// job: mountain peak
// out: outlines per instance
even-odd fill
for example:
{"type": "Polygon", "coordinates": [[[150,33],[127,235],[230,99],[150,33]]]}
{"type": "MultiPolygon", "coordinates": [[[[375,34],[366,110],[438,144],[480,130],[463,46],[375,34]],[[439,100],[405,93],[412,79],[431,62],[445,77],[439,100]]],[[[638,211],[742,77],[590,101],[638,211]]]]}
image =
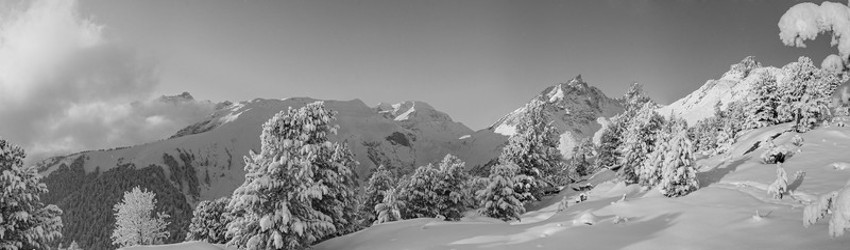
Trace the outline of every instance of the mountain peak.
{"type": "MultiPolygon", "coordinates": [[[[578,131],[585,135],[590,133],[598,117],[603,116],[607,117],[619,112],[622,108],[620,103],[614,99],[608,97],[600,90],[590,85],[583,80],[581,74],[566,83],[560,83],[546,88],[537,96],[529,102],[543,102],[546,110],[557,120],[556,126],[563,131],[573,132],[578,131]]],[[[522,121],[528,103],[496,121],[490,128],[496,133],[509,136],[514,134],[516,125],[522,121]]]]}
{"type": "Polygon", "coordinates": [[[778,79],[782,79],[783,71],[775,67],[767,66],[763,66],[752,56],[747,56],[740,62],[730,65],[730,70],[723,74],[721,78],[706,81],[700,88],[667,106],[658,109],[659,113],[665,115],[673,114],[686,120],[689,124],[693,125],[700,120],[713,116],[714,107],[719,101],[723,107],[729,103],[747,98],[754,83],[760,80],[762,75],[772,75],[778,79]]]}
{"type": "Polygon", "coordinates": [[[761,63],[757,61],[754,56],[747,56],[742,60],[738,63],[730,65],[730,70],[723,75],[723,79],[724,78],[734,77],[740,79],[746,78],[752,70],[762,67],[761,63]]]}
{"type": "Polygon", "coordinates": [[[570,83],[584,83],[583,79],[582,78],[581,74],[576,75],[573,79],[568,82],[570,83]]]}

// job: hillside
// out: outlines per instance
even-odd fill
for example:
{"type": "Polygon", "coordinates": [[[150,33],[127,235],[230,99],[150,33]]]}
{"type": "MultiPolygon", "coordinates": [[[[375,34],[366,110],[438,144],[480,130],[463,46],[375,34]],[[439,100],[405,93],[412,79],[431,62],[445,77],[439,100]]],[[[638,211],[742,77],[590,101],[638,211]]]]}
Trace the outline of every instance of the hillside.
{"type": "Polygon", "coordinates": [[[842,188],[850,177],[850,169],[836,169],[829,165],[834,162],[850,162],[845,153],[850,149],[850,128],[842,127],[821,128],[802,135],[805,141],[797,154],[787,160],[783,166],[790,175],[799,170],[807,172],[802,183],[791,183],[792,195],[776,201],[764,190],[775,178],[775,166],[761,164],[758,156],[766,149],[758,148],[748,153],[755,143],[769,136],[781,134],[776,140],[776,144],[790,144],[790,139],[797,133],[787,132],[789,126],[784,124],[747,132],[729,153],[698,161],[701,188],[692,194],[679,198],[668,198],[659,194],[657,190],[641,190],[637,185],[627,186],[615,180],[610,172],[599,173],[588,181],[597,187],[588,192],[589,200],[576,204],[571,200],[567,209],[559,213],[555,212],[562,196],[574,197],[577,193],[571,190],[532,205],[521,221],[510,224],[477,217],[468,217],[460,222],[443,222],[428,218],[393,222],[375,226],[353,234],[329,240],[318,245],[313,249],[562,249],[566,248],[585,249],[846,249],[850,242],[850,237],[829,238],[827,223],[823,220],[808,228],[804,228],[802,221],[804,205],[814,200],[817,195],[842,188]],[[625,193],[626,199],[619,201],[625,193]]]}
{"type": "Polygon", "coordinates": [[[784,80],[785,72],[779,68],[767,66],[762,66],[760,62],[756,61],[754,57],[750,56],[745,58],[740,62],[730,66],[730,70],[726,72],[718,79],[709,80],[698,89],[684,97],[672,103],[657,110],[658,113],[665,116],[674,115],[685,119],[690,124],[694,124],[698,121],[714,115],[714,108],[719,101],[723,107],[734,101],[743,100],[748,97],[754,82],[761,80],[766,75],[772,75],[780,82],[784,80]]]}

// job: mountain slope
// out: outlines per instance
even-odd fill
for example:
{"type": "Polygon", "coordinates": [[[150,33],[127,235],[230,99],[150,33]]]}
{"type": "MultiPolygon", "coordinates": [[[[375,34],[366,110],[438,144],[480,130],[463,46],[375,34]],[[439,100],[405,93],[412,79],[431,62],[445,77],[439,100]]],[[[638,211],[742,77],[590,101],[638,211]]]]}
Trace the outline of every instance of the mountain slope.
{"type": "Polygon", "coordinates": [[[776,77],[777,81],[783,81],[785,74],[781,69],[774,67],[764,67],[751,56],[745,58],[740,62],[730,66],[730,70],[723,74],[721,78],[716,80],[708,80],[705,84],[695,91],[688,95],[668,105],[657,110],[661,115],[668,116],[672,114],[685,120],[692,125],[698,121],[714,115],[714,107],[718,102],[722,103],[721,107],[726,107],[729,103],[747,98],[754,83],[760,80],[766,75],[772,75],[776,77]]]}
{"type": "Polygon", "coordinates": [[[757,141],[781,133],[774,141],[778,144],[789,144],[796,133],[788,132],[790,124],[784,124],[746,132],[729,153],[701,160],[696,163],[701,166],[697,175],[701,185],[700,189],[684,197],[666,198],[655,189],[644,191],[636,185],[627,186],[613,178],[612,172],[602,172],[588,180],[596,187],[587,192],[588,199],[580,203],[573,202],[579,193],[569,190],[531,206],[520,222],[508,223],[469,215],[458,222],[447,222],[429,218],[399,221],[374,226],[359,232],[329,240],[312,247],[317,250],[336,249],[638,249],[846,249],[850,242],[850,235],[830,239],[828,222],[822,220],[807,228],[802,223],[804,206],[823,194],[844,187],[850,177],[850,170],[831,167],[833,162],[849,162],[845,152],[850,151],[850,128],[844,127],[821,128],[801,135],[805,140],[799,152],[782,164],[791,178],[796,171],[806,171],[805,179],[801,182],[789,183],[792,193],[782,199],[775,199],[765,190],[776,178],[776,166],[761,163],[758,156],[766,149],[761,147],[747,153],[757,141]],[[559,202],[566,196],[569,203],[565,210],[558,212],[559,202]]]}
{"type": "MultiPolygon", "coordinates": [[[[318,100],[307,98],[290,98],[283,100],[258,99],[229,105],[220,109],[206,119],[182,130],[168,139],[135,146],[107,150],[89,151],[50,159],[38,164],[49,190],[55,190],[45,197],[45,202],[59,205],[66,213],[66,240],[76,239],[82,246],[99,249],[112,247],[108,244],[113,222],[110,215],[111,206],[119,201],[120,195],[135,185],[157,191],[160,208],[172,215],[172,242],[183,238],[193,205],[200,201],[229,195],[243,182],[244,174],[242,157],[250,150],[258,151],[261,125],[277,113],[290,107],[297,108],[318,100]]],[[[413,102],[417,108],[404,111],[406,119],[380,113],[358,100],[346,101],[323,101],[327,107],[338,112],[336,124],[340,126],[337,134],[331,140],[347,142],[360,164],[355,171],[361,179],[369,177],[369,171],[378,164],[385,164],[402,173],[411,172],[414,167],[436,161],[460,147],[457,137],[473,132],[469,128],[453,121],[446,115],[421,102],[413,102]]]]}

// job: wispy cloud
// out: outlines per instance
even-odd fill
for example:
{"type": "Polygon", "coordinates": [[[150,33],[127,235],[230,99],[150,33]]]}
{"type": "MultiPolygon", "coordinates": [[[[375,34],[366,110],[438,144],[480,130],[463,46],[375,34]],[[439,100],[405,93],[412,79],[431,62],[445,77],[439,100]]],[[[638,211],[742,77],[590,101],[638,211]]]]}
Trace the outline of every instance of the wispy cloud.
{"type": "Polygon", "coordinates": [[[104,148],[141,143],[165,137],[189,123],[211,112],[214,104],[189,99],[168,102],[161,99],[152,99],[152,93],[157,84],[155,65],[152,60],[142,58],[132,49],[110,40],[104,33],[104,26],[78,13],[76,1],[56,0],[40,0],[16,5],[4,16],[0,17],[0,136],[26,147],[32,159],[87,149],[104,148]]]}

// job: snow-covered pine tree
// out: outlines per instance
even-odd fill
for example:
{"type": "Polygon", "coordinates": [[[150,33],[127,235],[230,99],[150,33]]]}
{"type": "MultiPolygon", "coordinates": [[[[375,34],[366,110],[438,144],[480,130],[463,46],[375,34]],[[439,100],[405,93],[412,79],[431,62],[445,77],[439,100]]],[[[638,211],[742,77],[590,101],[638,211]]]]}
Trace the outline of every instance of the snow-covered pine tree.
{"type": "Polygon", "coordinates": [[[633,184],[638,182],[638,176],[637,172],[649,153],[653,152],[656,141],[656,135],[664,122],[662,117],[655,112],[655,105],[647,101],[630,122],[623,136],[623,143],[620,149],[621,155],[619,163],[622,167],[619,172],[620,177],[628,184],[633,184]]]}
{"type": "Polygon", "coordinates": [[[186,238],[187,241],[202,241],[217,244],[226,244],[230,239],[226,237],[227,225],[232,219],[230,214],[226,207],[230,202],[230,197],[223,197],[213,200],[205,201],[201,201],[197,206],[193,212],[193,217],[190,223],[186,238]]]}
{"type": "Polygon", "coordinates": [[[48,192],[46,185],[41,182],[41,177],[33,166],[23,166],[25,154],[23,149],[0,138],[0,249],[46,249],[49,242],[61,238],[62,222],[61,217],[62,211],[54,205],[43,205],[39,196],[48,192]]]}
{"type": "Polygon", "coordinates": [[[607,168],[612,168],[616,169],[620,167],[620,160],[622,157],[622,148],[627,131],[632,120],[645,105],[656,105],[644,92],[641,84],[637,83],[633,83],[623,98],[625,109],[623,113],[614,116],[610,118],[609,123],[601,135],[599,144],[597,147],[596,169],[607,168]]]}
{"type": "Polygon", "coordinates": [[[576,146],[573,151],[573,156],[571,160],[569,165],[573,173],[578,177],[585,176],[594,173],[593,165],[595,164],[591,161],[593,156],[593,147],[592,143],[589,138],[585,138],[580,140],[580,142],[576,146]]]}
{"type": "Polygon", "coordinates": [[[712,153],[718,146],[718,136],[721,130],[721,124],[719,116],[716,115],[699,121],[692,127],[689,129],[694,136],[694,147],[697,152],[712,153]]]}
{"type": "Polygon", "coordinates": [[[393,173],[384,165],[379,165],[374,171],[367,182],[362,200],[363,204],[361,209],[361,216],[364,224],[367,225],[373,224],[377,217],[375,206],[381,203],[385,200],[384,195],[385,191],[396,186],[396,180],[393,173]]]}
{"type": "Polygon", "coordinates": [[[805,83],[803,94],[796,106],[799,113],[799,118],[795,127],[798,132],[805,132],[811,130],[820,122],[826,120],[831,116],[829,104],[832,91],[840,80],[834,75],[826,72],[822,70],[818,69],[815,73],[813,78],[809,81],[805,83]]]}
{"type": "Polygon", "coordinates": [[[336,132],[336,126],[331,125],[336,113],[325,108],[322,102],[315,102],[298,109],[291,109],[277,114],[264,124],[262,128],[260,153],[249,152],[250,156],[245,158],[245,182],[234,191],[231,202],[228,206],[234,219],[228,226],[228,236],[233,238],[228,244],[243,249],[305,249],[315,242],[354,229],[356,224],[356,198],[354,194],[355,186],[352,170],[356,164],[349,150],[342,144],[328,140],[328,136],[336,132]]]}
{"type": "Polygon", "coordinates": [[[699,185],[696,175],[695,162],[692,142],[688,139],[685,128],[680,127],[673,130],[674,134],[669,142],[669,146],[662,170],[662,179],[660,185],[661,187],[660,192],[664,195],[670,197],[684,196],[698,189],[699,185]]]}
{"type": "Polygon", "coordinates": [[[751,99],[747,106],[748,110],[751,115],[747,116],[746,126],[745,127],[749,129],[755,129],[773,125],[780,123],[777,111],[780,101],[779,93],[775,76],[768,74],[762,74],[760,79],[756,81],[751,93],[751,99]]]}
{"type": "Polygon", "coordinates": [[[465,163],[451,154],[447,154],[444,158],[438,165],[438,177],[434,182],[434,190],[437,194],[437,201],[438,214],[443,216],[448,220],[456,221],[462,217],[465,210],[472,205],[472,197],[468,196],[468,187],[470,176],[464,169],[465,163]]]}
{"type": "Polygon", "coordinates": [[[809,58],[801,56],[797,62],[790,63],[782,68],[787,76],[784,82],[777,87],[780,94],[780,102],[777,108],[778,117],[780,122],[784,122],[797,121],[799,113],[797,109],[798,103],[803,96],[807,85],[813,78],[817,69],[809,58]]]}
{"type": "Polygon", "coordinates": [[[434,217],[442,216],[449,220],[457,220],[461,218],[463,213],[471,204],[469,193],[470,176],[464,171],[464,163],[454,156],[449,154],[435,167],[433,164],[418,167],[410,177],[409,181],[401,185],[400,198],[406,204],[405,217],[410,218],[434,217]]]}
{"type": "Polygon", "coordinates": [[[540,199],[543,195],[542,189],[550,184],[549,180],[557,170],[563,167],[563,158],[558,149],[559,141],[559,133],[555,127],[550,124],[548,114],[544,109],[543,102],[535,99],[525,107],[527,111],[522,121],[517,127],[517,133],[511,136],[498,159],[500,164],[516,164],[519,168],[519,175],[527,176],[528,183],[523,183],[522,188],[519,192],[527,192],[535,199],[540,199]]]}
{"type": "Polygon", "coordinates": [[[784,195],[787,191],[788,181],[787,174],[783,167],[781,163],[777,163],[777,172],[776,170],[777,175],[776,179],[773,183],[769,185],[767,191],[769,195],[776,199],[782,199],[784,195]]]}
{"type": "Polygon", "coordinates": [[[619,159],[621,156],[619,149],[622,144],[622,138],[627,122],[621,113],[609,119],[609,124],[604,128],[600,137],[599,143],[596,147],[597,155],[595,161],[595,169],[614,168],[619,165],[619,159]]]}
{"type": "Polygon", "coordinates": [[[507,221],[520,218],[520,215],[524,213],[525,209],[522,201],[528,199],[521,194],[515,191],[515,186],[518,184],[515,180],[519,169],[516,165],[510,164],[500,164],[491,169],[488,186],[476,193],[476,199],[479,203],[478,213],[482,215],[507,221]]]}
{"type": "Polygon", "coordinates": [[[720,113],[718,122],[720,129],[717,135],[717,147],[714,153],[719,154],[725,152],[731,149],[732,145],[736,142],[738,134],[745,128],[748,114],[746,109],[747,105],[744,101],[736,101],[728,104],[725,110],[720,113]]]}
{"type": "Polygon", "coordinates": [[[323,214],[330,215],[337,231],[325,237],[326,238],[352,233],[361,229],[358,219],[357,207],[359,203],[356,192],[358,184],[356,180],[357,176],[354,171],[359,163],[354,159],[354,155],[349,148],[347,143],[330,143],[334,144],[330,159],[318,164],[320,172],[316,173],[316,183],[314,187],[324,191],[326,196],[316,202],[318,211],[323,214]]]}
{"type": "Polygon", "coordinates": [[[637,111],[647,103],[654,103],[646,94],[643,89],[642,84],[634,82],[629,88],[623,98],[625,101],[627,110],[637,111]]]}
{"type": "Polygon", "coordinates": [[[156,204],[155,194],[136,186],[130,191],[124,193],[123,200],[114,206],[116,224],[112,236],[113,244],[123,247],[139,245],[146,245],[161,244],[163,240],[169,236],[169,232],[165,229],[169,223],[165,221],[170,216],[161,212],[154,216],[153,214],[156,204]]]}
{"type": "Polygon", "coordinates": [[[677,129],[686,129],[687,126],[685,121],[674,116],[670,120],[662,125],[662,127],[656,135],[656,144],[654,150],[648,154],[642,165],[640,165],[638,176],[638,183],[644,186],[651,187],[657,185],[662,180],[662,167],[665,162],[665,158],[671,146],[669,145],[674,134],[678,132],[677,129]]]}
{"type": "Polygon", "coordinates": [[[386,190],[382,190],[382,199],[379,203],[374,206],[374,210],[377,215],[374,224],[379,224],[388,222],[397,221],[402,219],[401,215],[401,211],[404,207],[405,203],[397,198],[397,189],[394,187],[390,187],[386,190]]]}
{"type": "Polygon", "coordinates": [[[431,163],[417,168],[407,181],[400,183],[400,188],[399,197],[405,204],[405,210],[403,215],[406,219],[427,217],[432,218],[439,214],[437,202],[439,194],[434,190],[434,184],[439,176],[439,172],[431,163]]]}

